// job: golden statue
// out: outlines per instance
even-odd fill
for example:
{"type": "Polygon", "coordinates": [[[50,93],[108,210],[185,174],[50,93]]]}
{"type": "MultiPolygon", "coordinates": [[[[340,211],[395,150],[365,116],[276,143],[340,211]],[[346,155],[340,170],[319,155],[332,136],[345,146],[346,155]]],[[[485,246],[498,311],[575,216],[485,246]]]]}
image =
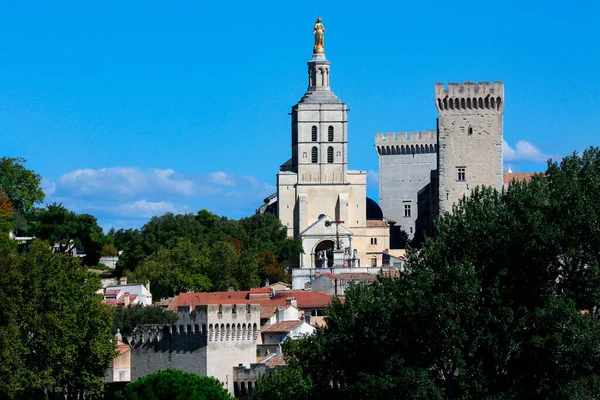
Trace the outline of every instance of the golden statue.
{"type": "Polygon", "coordinates": [[[313,52],[313,54],[324,54],[324,37],[325,29],[321,22],[321,17],[318,17],[314,26],[313,32],[315,37],[315,42],[313,52]]]}

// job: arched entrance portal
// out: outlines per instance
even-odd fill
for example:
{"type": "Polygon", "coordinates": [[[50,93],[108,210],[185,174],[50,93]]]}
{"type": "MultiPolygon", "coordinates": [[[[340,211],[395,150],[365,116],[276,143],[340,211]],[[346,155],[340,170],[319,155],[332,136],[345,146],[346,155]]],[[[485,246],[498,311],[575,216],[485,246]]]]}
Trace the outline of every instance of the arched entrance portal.
{"type": "Polygon", "coordinates": [[[324,268],[326,267],[331,268],[333,265],[333,257],[334,241],[330,240],[323,240],[316,245],[314,252],[314,264],[318,268],[324,268]]]}

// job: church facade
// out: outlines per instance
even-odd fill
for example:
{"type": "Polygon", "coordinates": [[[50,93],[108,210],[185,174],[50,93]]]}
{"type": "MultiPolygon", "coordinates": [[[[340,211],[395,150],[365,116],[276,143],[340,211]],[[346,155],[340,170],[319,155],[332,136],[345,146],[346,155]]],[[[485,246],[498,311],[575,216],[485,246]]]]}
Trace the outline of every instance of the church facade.
{"type": "Polygon", "coordinates": [[[300,256],[296,266],[303,270],[322,268],[360,268],[381,266],[384,252],[389,249],[389,226],[376,202],[366,197],[366,171],[349,170],[348,165],[348,107],[330,90],[330,63],[325,56],[322,43],[324,30],[319,19],[315,25],[315,45],[312,58],[308,63],[308,88],[301,100],[291,108],[292,127],[291,132],[292,151],[291,158],[281,166],[277,178],[277,194],[269,197],[258,211],[274,213],[288,230],[288,236],[298,238],[302,243],[304,254],[300,256]]]}

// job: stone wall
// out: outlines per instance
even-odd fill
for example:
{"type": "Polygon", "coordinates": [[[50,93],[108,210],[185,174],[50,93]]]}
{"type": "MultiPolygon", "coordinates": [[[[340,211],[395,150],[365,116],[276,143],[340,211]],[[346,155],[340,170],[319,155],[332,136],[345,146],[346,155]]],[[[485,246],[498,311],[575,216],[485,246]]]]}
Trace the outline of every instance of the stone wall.
{"type": "MultiPolygon", "coordinates": [[[[396,221],[396,225],[406,232],[411,240],[418,230],[417,222],[418,218],[426,218],[429,214],[429,196],[418,196],[429,188],[431,171],[437,168],[437,131],[425,131],[420,132],[376,134],[375,144],[379,159],[379,186],[381,207],[386,218],[396,221]],[[409,215],[407,215],[406,206],[410,207],[409,215]]],[[[425,220],[423,226],[428,223],[425,220]]]]}
{"type": "Polygon", "coordinates": [[[438,110],[438,133],[439,163],[438,168],[439,190],[439,212],[451,211],[452,205],[457,203],[464,195],[468,195],[477,186],[485,185],[501,189],[503,180],[502,159],[504,89],[502,82],[495,82],[491,84],[487,82],[467,82],[462,84],[449,83],[447,88],[441,83],[435,84],[435,99],[438,110]]]}
{"type": "Polygon", "coordinates": [[[141,377],[160,370],[175,368],[206,376],[212,376],[222,381],[233,394],[232,370],[234,366],[247,365],[256,361],[256,340],[260,332],[260,305],[250,305],[242,304],[230,305],[219,305],[197,306],[194,311],[188,306],[181,306],[178,311],[178,319],[174,325],[143,325],[137,326],[129,340],[131,347],[131,380],[134,381],[141,377]]]}

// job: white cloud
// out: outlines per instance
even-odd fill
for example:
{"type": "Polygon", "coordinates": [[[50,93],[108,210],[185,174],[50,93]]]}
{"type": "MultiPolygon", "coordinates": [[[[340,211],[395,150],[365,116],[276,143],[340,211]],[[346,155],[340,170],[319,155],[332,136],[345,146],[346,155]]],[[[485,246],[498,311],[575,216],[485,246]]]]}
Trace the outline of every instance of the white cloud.
{"type": "Polygon", "coordinates": [[[170,169],[163,170],[157,169],[142,170],[136,167],[114,167],[99,169],[79,169],[63,175],[55,183],[59,191],[65,191],[78,196],[92,196],[99,195],[123,198],[131,198],[143,194],[149,194],[159,192],[185,196],[193,196],[198,189],[195,182],[176,173],[170,169]]]}
{"type": "Polygon", "coordinates": [[[503,140],[503,152],[504,162],[545,162],[550,156],[545,154],[533,144],[525,140],[521,140],[517,142],[514,148],[510,146],[506,140],[503,140]]]}
{"type": "Polygon", "coordinates": [[[43,177],[41,184],[42,189],[44,192],[46,196],[50,196],[55,192],[56,188],[56,183],[51,180],[44,178],[43,177]]]}
{"type": "Polygon", "coordinates": [[[234,187],[236,186],[236,183],[234,178],[232,174],[224,173],[226,172],[216,171],[218,172],[213,172],[209,174],[210,178],[211,178],[212,182],[218,185],[234,187]]]}
{"type": "Polygon", "coordinates": [[[153,216],[162,215],[168,212],[171,212],[177,214],[186,212],[188,206],[176,205],[167,201],[162,201],[154,202],[143,200],[138,200],[137,202],[118,205],[118,212],[124,216],[130,218],[149,218],[153,216]]]}
{"type": "Polygon", "coordinates": [[[276,188],[269,184],[262,182],[253,176],[218,171],[205,174],[194,174],[185,176],[170,169],[143,169],[136,167],[114,167],[98,169],[79,169],[65,174],[54,180],[44,178],[43,183],[47,203],[60,202],[73,211],[80,213],[89,213],[97,217],[102,226],[108,226],[118,221],[117,225],[121,227],[140,227],[151,217],[161,215],[168,212],[179,213],[192,212],[204,208],[223,215],[236,218],[251,215],[262,202],[265,197],[275,192],[276,188]]]}

